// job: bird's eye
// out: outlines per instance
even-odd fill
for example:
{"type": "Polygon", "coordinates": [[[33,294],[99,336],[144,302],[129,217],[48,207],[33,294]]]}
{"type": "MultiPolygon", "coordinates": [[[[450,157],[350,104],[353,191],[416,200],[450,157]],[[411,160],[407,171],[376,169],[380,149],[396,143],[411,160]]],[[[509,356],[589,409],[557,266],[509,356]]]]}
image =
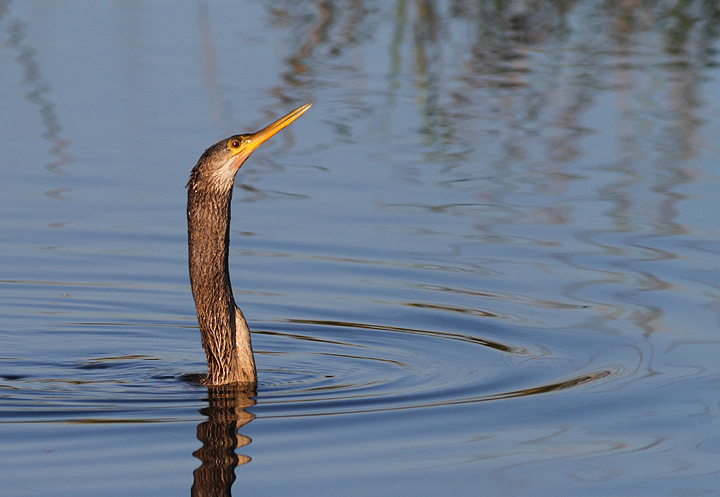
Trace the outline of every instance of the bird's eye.
{"type": "Polygon", "coordinates": [[[241,143],[240,140],[236,139],[232,139],[234,140],[231,140],[231,147],[233,148],[237,148],[239,147],[241,143]]]}

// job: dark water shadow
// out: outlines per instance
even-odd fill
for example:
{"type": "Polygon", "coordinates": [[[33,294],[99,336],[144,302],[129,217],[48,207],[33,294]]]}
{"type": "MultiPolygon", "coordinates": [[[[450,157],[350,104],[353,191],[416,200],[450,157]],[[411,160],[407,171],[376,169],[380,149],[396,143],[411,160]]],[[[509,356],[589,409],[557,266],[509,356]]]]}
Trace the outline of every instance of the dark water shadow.
{"type": "Polygon", "coordinates": [[[251,439],[238,433],[238,429],[253,420],[255,416],[244,409],[255,405],[255,391],[236,385],[208,387],[208,405],[199,412],[208,419],[199,424],[197,428],[197,437],[203,446],[192,454],[201,461],[201,465],[194,472],[194,481],[191,491],[191,496],[232,496],[231,489],[236,478],[235,473],[236,466],[250,463],[251,457],[236,454],[235,450],[251,443],[251,439]]]}

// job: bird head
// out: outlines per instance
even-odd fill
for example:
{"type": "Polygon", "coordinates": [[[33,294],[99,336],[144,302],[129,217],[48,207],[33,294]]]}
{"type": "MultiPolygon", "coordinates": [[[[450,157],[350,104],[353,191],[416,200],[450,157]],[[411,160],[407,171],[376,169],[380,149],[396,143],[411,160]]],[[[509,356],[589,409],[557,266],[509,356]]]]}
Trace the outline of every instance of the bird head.
{"type": "Polygon", "coordinates": [[[236,173],[242,165],[257,147],[296,119],[312,106],[311,101],[255,133],[235,135],[219,142],[206,150],[193,170],[188,185],[202,179],[209,183],[226,188],[232,185],[236,173]]]}

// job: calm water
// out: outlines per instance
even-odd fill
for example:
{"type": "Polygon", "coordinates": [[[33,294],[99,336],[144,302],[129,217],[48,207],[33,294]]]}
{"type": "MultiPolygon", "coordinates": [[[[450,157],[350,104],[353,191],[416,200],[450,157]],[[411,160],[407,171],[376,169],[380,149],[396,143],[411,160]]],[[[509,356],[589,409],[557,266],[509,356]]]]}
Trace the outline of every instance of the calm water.
{"type": "Polygon", "coordinates": [[[0,2],[0,317],[0,494],[11,496],[223,495],[231,484],[233,495],[450,495],[463,496],[716,495],[720,484],[720,224],[720,67],[720,9],[710,1],[348,1],[138,2],[47,1],[0,2]],[[253,328],[260,383],[255,397],[188,384],[180,376],[206,369],[187,276],[184,184],[204,148],[233,133],[253,131],[311,99],[313,108],[257,152],[238,174],[234,196],[230,263],[236,298],[253,328]]]}

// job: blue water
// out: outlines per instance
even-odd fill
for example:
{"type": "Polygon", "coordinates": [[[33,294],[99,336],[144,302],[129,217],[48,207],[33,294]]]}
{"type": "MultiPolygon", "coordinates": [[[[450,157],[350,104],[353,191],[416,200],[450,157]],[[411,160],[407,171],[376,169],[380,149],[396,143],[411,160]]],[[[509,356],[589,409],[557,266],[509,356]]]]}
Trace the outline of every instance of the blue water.
{"type": "Polygon", "coordinates": [[[720,72],[718,66],[720,11],[712,2],[328,2],[29,2],[0,2],[0,374],[0,494],[9,496],[160,495],[500,495],[504,496],[715,495],[720,484],[719,313],[720,72]],[[314,107],[258,150],[238,173],[233,200],[230,267],[236,298],[252,329],[260,382],[256,394],[201,387],[182,378],[206,370],[188,279],[184,189],[190,170],[206,147],[234,133],[254,131],[310,100],[314,107]]]}

